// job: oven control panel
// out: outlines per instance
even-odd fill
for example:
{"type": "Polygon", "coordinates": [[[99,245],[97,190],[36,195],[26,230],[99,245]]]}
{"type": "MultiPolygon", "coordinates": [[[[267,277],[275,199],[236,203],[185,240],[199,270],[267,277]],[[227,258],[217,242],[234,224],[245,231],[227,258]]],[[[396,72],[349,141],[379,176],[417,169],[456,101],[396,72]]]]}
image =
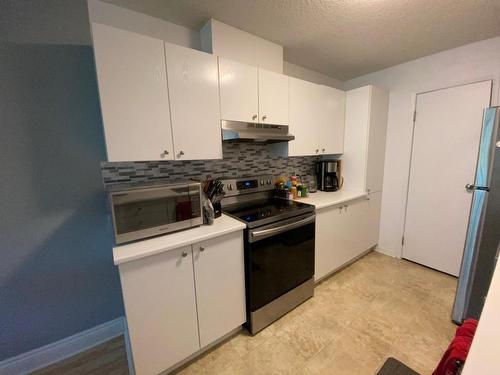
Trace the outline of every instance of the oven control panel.
{"type": "Polygon", "coordinates": [[[231,196],[256,192],[273,190],[275,178],[270,175],[266,175],[262,176],[245,178],[222,180],[224,186],[225,196],[231,196]]]}
{"type": "Polygon", "coordinates": [[[238,190],[254,189],[257,188],[259,186],[258,181],[257,179],[252,179],[248,180],[241,180],[236,182],[237,191],[238,190]]]}

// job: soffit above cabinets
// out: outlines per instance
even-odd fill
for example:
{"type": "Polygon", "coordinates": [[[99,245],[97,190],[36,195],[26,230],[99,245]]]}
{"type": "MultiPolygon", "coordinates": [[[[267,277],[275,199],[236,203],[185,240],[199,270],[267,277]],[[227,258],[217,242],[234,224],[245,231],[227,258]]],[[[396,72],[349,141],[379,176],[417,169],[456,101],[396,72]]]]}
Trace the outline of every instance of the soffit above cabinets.
{"type": "Polygon", "coordinates": [[[213,18],[247,32],[268,40],[284,47],[284,60],[291,62],[339,79],[345,80],[445,50],[500,35],[500,0],[461,1],[451,0],[367,0],[342,1],[322,0],[293,1],[275,0],[169,0],[105,0],[105,1],[178,24],[198,31],[208,19],[213,18]]]}

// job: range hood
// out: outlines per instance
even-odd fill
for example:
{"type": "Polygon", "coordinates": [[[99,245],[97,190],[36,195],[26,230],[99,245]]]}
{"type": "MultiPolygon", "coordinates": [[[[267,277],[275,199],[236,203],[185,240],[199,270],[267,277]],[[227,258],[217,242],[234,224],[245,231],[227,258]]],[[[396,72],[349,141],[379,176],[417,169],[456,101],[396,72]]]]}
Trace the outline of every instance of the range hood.
{"type": "Polygon", "coordinates": [[[288,126],[284,125],[278,125],[232,121],[222,120],[221,123],[223,141],[246,140],[250,140],[264,142],[280,142],[294,140],[294,136],[288,132],[288,126]]]}

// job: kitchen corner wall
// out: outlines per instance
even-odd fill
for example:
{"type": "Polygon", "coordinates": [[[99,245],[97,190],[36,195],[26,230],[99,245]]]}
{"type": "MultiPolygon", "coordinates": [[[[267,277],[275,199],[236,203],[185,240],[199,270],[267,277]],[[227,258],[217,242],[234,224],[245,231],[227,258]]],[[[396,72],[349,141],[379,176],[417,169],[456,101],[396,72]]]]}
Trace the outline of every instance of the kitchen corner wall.
{"type": "Polygon", "coordinates": [[[0,361],[57,341],[124,315],[118,272],[112,260],[113,236],[99,168],[105,152],[92,48],[88,46],[75,46],[51,44],[24,44],[0,42],[0,100],[2,104],[0,148],[2,164],[2,181],[0,188],[0,361]]]}
{"type": "Polygon", "coordinates": [[[223,160],[171,161],[125,162],[101,162],[101,169],[104,183],[106,186],[123,183],[134,182],[143,182],[161,179],[166,181],[173,180],[202,179],[207,176],[229,178],[271,174],[275,176],[286,175],[298,175],[305,176],[314,174],[314,164],[320,158],[316,156],[290,157],[277,156],[271,152],[269,144],[255,142],[224,142],[223,147],[223,160]]]}

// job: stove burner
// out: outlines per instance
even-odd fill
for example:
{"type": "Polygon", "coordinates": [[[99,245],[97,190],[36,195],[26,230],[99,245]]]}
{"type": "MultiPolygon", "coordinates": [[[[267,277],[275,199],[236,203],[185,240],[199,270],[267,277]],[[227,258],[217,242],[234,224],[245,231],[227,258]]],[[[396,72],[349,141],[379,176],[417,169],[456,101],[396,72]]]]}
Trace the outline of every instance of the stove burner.
{"type": "Polygon", "coordinates": [[[283,219],[283,216],[287,217],[299,215],[307,211],[312,211],[313,207],[307,204],[281,199],[271,198],[263,201],[246,202],[245,204],[238,204],[224,208],[224,212],[243,221],[248,225],[252,222],[252,226],[262,225],[268,222],[283,219]],[[266,222],[261,223],[262,219],[266,222]]]}

